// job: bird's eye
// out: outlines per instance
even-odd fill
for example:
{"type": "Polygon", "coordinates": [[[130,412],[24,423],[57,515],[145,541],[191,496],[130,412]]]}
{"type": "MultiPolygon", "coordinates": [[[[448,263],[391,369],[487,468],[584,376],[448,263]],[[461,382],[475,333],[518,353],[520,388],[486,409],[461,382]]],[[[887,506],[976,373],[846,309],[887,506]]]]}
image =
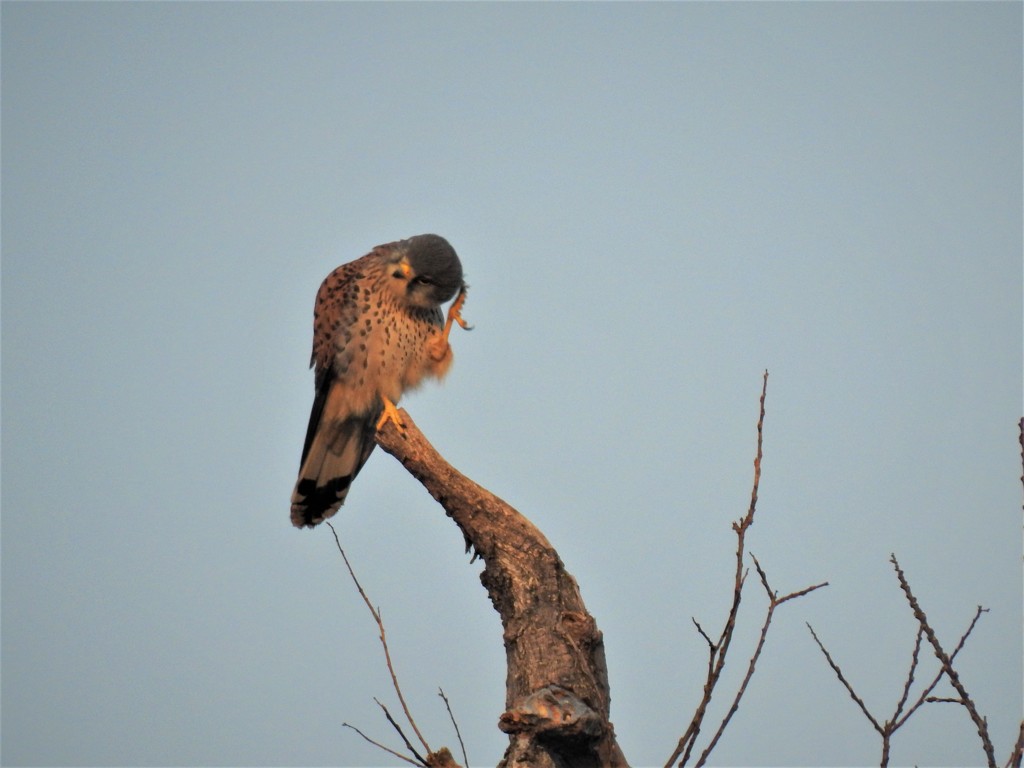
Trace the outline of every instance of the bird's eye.
{"type": "Polygon", "coordinates": [[[420,275],[414,278],[412,282],[422,285],[435,285],[434,281],[428,277],[420,275]]]}

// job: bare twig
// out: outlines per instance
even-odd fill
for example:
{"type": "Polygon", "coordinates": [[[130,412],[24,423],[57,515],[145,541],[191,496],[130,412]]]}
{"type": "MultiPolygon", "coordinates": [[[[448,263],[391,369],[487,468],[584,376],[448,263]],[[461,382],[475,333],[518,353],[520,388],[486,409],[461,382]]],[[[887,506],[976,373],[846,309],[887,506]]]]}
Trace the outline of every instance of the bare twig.
{"type": "Polygon", "coordinates": [[[374,698],[375,703],[381,708],[386,718],[401,738],[412,755],[423,765],[428,765],[427,760],[418,753],[407,737],[398,723],[393,717],[384,704],[380,702],[377,698],[374,698]]]}
{"type": "Polygon", "coordinates": [[[449,701],[443,690],[439,686],[439,695],[443,700],[449,715],[457,736],[463,756],[464,763],[468,768],[469,764],[468,757],[466,751],[457,722],[452,711],[449,701]]]}
{"type": "MultiPolygon", "coordinates": [[[[946,668],[942,667],[931,682],[925,687],[911,707],[904,712],[914,681],[923,639],[926,635],[925,627],[920,624],[916,638],[906,682],[892,717],[882,723],[870,713],[865,705],[830,654],[821,642],[812,627],[807,624],[812,636],[839,680],[882,738],[882,766],[887,766],[891,737],[924,703],[965,703],[959,698],[941,697],[931,696],[932,691],[946,674],[946,668]]],[[[951,664],[963,647],[985,609],[979,606],[967,629],[961,637],[949,659],[951,664]]]]}
{"type": "MultiPolygon", "coordinates": [[[[1022,762],[1022,756],[1024,756],[1024,720],[1022,720],[1017,741],[1006,764],[1006,768],[1021,768],[1022,762]]],[[[1021,423],[1022,429],[1022,444],[1024,444],[1024,419],[1021,423]]]]}
{"type": "MultiPolygon", "coordinates": [[[[895,723],[897,727],[910,716],[917,707],[924,701],[927,690],[901,721],[900,717],[907,702],[915,679],[915,673],[918,665],[923,636],[923,629],[919,626],[906,681],[900,698],[895,709],[894,713],[889,722],[895,723]]],[[[937,683],[939,678],[932,682],[932,688],[937,683]]]]}
{"type": "Polygon", "coordinates": [[[798,598],[818,589],[829,586],[829,582],[825,581],[788,594],[776,600],[776,604],[779,605],[790,600],[798,598]]]}
{"type": "Polygon", "coordinates": [[[764,646],[775,609],[784,602],[803,596],[822,587],[827,586],[827,582],[808,587],[788,594],[781,598],[769,586],[766,574],[755,557],[751,555],[760,578],[769,598],[769,605],[756,648],[749,661],[747,671],[738,690],[735,695],[730,707],[708,745],[701,754],[696,764],[698,768],[706,764],[708,758],[720,739],[731,719],[738,709],[740,702],[751,679],[764,646]]]}
{"type": "MultiPolygon", "coordinates": [[[[407,720],[424,748],[428,753],[432,751],[420,732],[409,710],[401,690],[392,662],[386,639],[386,632],[379,611],[373,606],[358,580],[341,545],[336,531],[331,523],[327,522],[334,536],[337,547],[343,559],[353,581],[360,595],[378,626],[379,632],[379,638],[383,647],[387,667],[391,677],[393,685],[407,720]]],[[[415,753],[410,744],[410,750],[415,753]]],[[[391,720],[390,713],[387,718],[391,720]]]]}
{"type": "Polygon", "coordinates": [[[977,729],[990,768],[996,768],[994,749],[988,734],[987,722],[980,714],[952,664],[952,659],[943,649],[923,610],[914,596],[907,580],[893,553],[890,559],[896,571],[901,587],[916,618],[951,684],[960,696],[961,702],[968,712],[977,729]]]}
{"type": "Polygon", "coordinates": [[[812,626],[808,623],[806,623],[811,633],[813,638],[842,685],[844,686],[852,698],[872,725],[879,733],[884,735],[884,729],[878,721],[871,713],[844,675],[842,671],[818,637],[812,626]]]}
{"type": "MultiPolygon", "coordinates": [[[[914,705],[901,717],[899,717],[899,708],[893,718],[894,730],[903,724],[921,705],[927,701],[930,695],[945,674],[944,668],[940,668],[930,683],[923,689],[914,705]]],[[[973,630],[983,612],[988,610],[978,606],[975,615],[950,656],[951,663],[963,648],[968,637],[973,630]]],[[[924,628],[919,624],[918,637],[912,662],[911,678],[913,674],[913,664],[916,662],[924,632],[924,628]]]]}
{"type": "Polygon", "coordinates": [[[713,676],[714,666],[716,657],[717,647],[715,643],[711,639],[700,624],[695,618],[691,617],[691,620],[695,626],[698,632],[704,639],[708,646],[708,668],[707,675],[709,680],[713,676]]]}
{"type": "Polygon", "coordinates": [[[412,765],[425,765],[425,763],[415,761],[370,738],[358,728],[346,722],[342,722],[342,726],[353,730],[365,740],[369,743],[390,754],[412,765]]]}
{"type": "Polygon", "coordinates": [[[760,400],[760,411],[757,426],[757,449],[754,464],[754,478],[752,486],[751,498],[747,515],[740,524],[744,529],[752,526],[758,496],[759,484],[763,454],[762,450],[763,438],[763,428],[765,412],[765,404],[768,374],[766,369],[763,375],[763,385],[760,400]]]}
{"type": "Polygon", "coordinates": [[[707,678],[704,685],[702,697],[690,722],[664,768],[670,768],[674,763],[684,767],[691,754],[716,685],[720,679],[730,645],[732,640],[746,576],[744,569],[745,533],[753,523],[757,500],[763,453],[763,430],[768,373],[767,369],[763,376],[759,416],[757,424],[757,447],[754,462],[754,475],[750,503],[746,515],[740,520],[733,523],[733,529],[737,535],[736,564],[732,603],[718,643],[712,643],[694,619],[702,636],[708,641],[710,652],[707,678]]]}
{"type": "Polygon", "coordinates": [[[811,625],[807,624],[813,638],[840,682],[844,687],[869,721],[882,738],[882,748],[880,764],[881,768],[888,766],[891,737],[898,725],[890,721],[880,724],[867,708],[863,701],[843,674],[840,668],[817,636],[811,625]]]}
{"type": "Polygon", "coordinates": [[[695,626],[699,634],[704,638],[707,643],[713,654],[716,649],[716,645],[715,644],[703,629],[699,622],[695,618],[691,617],[691,620],[695,626]]]}

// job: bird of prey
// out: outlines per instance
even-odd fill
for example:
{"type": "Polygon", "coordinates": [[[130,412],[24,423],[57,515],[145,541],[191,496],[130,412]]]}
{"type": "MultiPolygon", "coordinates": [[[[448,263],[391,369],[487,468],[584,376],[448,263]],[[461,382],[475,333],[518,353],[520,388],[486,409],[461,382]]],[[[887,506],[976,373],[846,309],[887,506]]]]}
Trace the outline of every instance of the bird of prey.
{"type": "Polygon", "coordinates": [[[425,377],[443,378],[453,361],[448,338],[453,322],[468,328],[460,313],[466,290],[460,260],[451,245],[439,235],[425,234],[375,247],[369,254],[335,269],[322,283],[315,302],[313,347],[310,366],[315,368],[315,395],[297,481],[291,500],[291,521],[297,527],[313,527],[336,513],[343,503],[351,483],[375,447],[375,434],[389,419],[402,426],[395,406],[404,392],[418,386],[425,377]],[[458,293],[445,321],[440,306],[458,293]]]}

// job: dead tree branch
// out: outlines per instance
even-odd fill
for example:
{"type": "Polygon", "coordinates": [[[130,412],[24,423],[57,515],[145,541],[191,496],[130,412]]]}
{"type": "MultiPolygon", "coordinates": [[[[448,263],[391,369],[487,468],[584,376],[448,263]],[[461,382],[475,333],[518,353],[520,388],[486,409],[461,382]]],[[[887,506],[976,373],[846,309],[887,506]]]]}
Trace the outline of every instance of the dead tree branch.
{"type": "MultiPolygon", "coordinates": [[[[907,579],[894,554],[890,558],[903,592],[919,625],[909,670],[902,694],[892,717],[882,724],[871,714],[808,623],[812,635],[837,677],[872,725],[883,737],[882,767],[887,765],[890,739],[893,733],[900,727],[925,703],[954,703],[963,706],[976,727],[988,765],[992,768],[996,766],[994,749],[989,736],[986,718],[980,715],[952,663],[962,649],[986,609],[979,605],[969,625],[950,655],[945,652],[919,603],[913,593],[907,579]],[[928,640],[941,667],[931,681],[921,692],[913,705],[904,712],[904,707],[909,699],[919,661],[920,652],[924,639],[928,640]],[[947,678],[958,695],[954,697],[931,695],[943,677],[947,678]]],[[[1006,768],[1021,768],[1024,751],[1024,722],[1022,720],[1017,740],[1005,764],[1006,768]]],[[[1024,417],[1018,423],[1022,465],[1024,470],[1024,417]]],[[[1019,479],[1024,483],[1024,471],[1019,479]]]]}
{"type": "Polygon", "coordinates": [[[610,697],[602,633],[586,609],[576,583],[549,542],[535,526],[515,509],[453,468],[434,449],[402,409],[403,431],[389,421],[377,434],[377,444],[394,456],[432,494],[462,531],[468,546],[486,563],[480,578],[502,622],[507,661],[506,710],[499,719],[499,727],[511,738],[501,766],[616,768],[626,765],[609,718],[610,697]]]}
{"type": "Polygon", "coordinates": [[[443,748],[436,753],[433,752],[422,735],[413,718],[404,698],[392,661],[386,637],[386,631],[379,610],[374,607],[360,583],[341,545],[340,540],[334,527],[328,522],[337,546],[352,580],[376,623],[379,631],[379,638],[383,647],[387,668],[391,677],[393,686],[407,720],[427,753],[426,759],[420,755],[385,706],[379,700],[373,699],[383,711],[386,718],[402,739],[415,760],[411,760],[384,746],[370,739],[358,729],[346,723],[342,724],[353,729],[366,740],[382,749],[411,763],[426,766],[454,765],[447,750],[443,748]],[[447,755],[447,762],[437,762],[444,759],[447,755]]]}
{"type": "Polygon", "coordinates": [[[749,661],[746,673],[735,695],[730,707],[708,745],[701,754],[696,764],[697,768],[705,765],[708,758],[720,739],[731,719],[738,709],[741,700],[755,671],[756,666],[765,645],[770,625],[776,608],[789,600],[795,599],[828,585],[827,581],[788,594],[780,598],[777,593],[770,588],[766,575],[760,564],[755,557],[751,555],[760,578],[769,598],[769,604],[765,619],[762,625],[757,645],[749,661]]]}
{"type": "MultiPolygon", "coordinates": [[[[987,722],[978,712],[974,702],[960,680],[959,676],[952,664],[952,659],[943,649],[923,610],[913,594],[906,578],[893,553],[889,559],[894,567],[902,589],[914,614],[925,636],[933,648],[936,657],[939,661],[946,676],[960,697],[960,703],[964,706],[977,729],[990,768],[996,768],[994,749],[988,734],[987,722]]],[[[972,629],[976,622],[976,618],[968,632],[972,629]]],[[[984,610],[979,607],[979,614],[984,610]]]]}
{"type": "MultiPolygon", "coordinates": [[[[686,765],[695,746],[716,687],[719,682],[733,638],[747,572],[744,565],[746,533],[753,524],[757,504],[763,454],[763,433],[768,372],[764,371],[757,427],[757,440],[751,496],[746,515],[732,525],[737,538],[736,560],[732,603],[723,628],[717,641],[713,641],[696,619],[692,620],[698,632],[708,644],[709,651],[708,668],[702,696],[692,718],[664,767],[686,765]]],[[[726,713],[708,745],[698,758],[696,766],[704,766],[736,711],[752,677],[764,646],[775,609],[784,602],[803,596],[828,584],[826,582],[790,593],[780,598],[769,586],[765,572],[754,557],[755,566],[769,597],[769,605],[756,648],[748,663],[747,671],[726,713]]]]}
{"type": "Polygon", "coordinates": [[[738,521],[733,523],[733,529],[737,536],[736,563],[732,602],[724,626],[717,642],[712,642],[696,619],[692,619],[702,637],[707,641],[709,648],[708,674],[703,689],[703,694],[691,720],[665,765],[668,768],[678,761],[677,765],[682,766],[686,764],[693,749],[716,686],[721,676],[732,640],[746,576],[744,568],[745,533],[753,523],[756,507],[763,453],[763,428],[768,372],[764,371],[760,410],[757,425],[757,447],[754,462],[754,475],[750,503],[746,515],[738,521]]]}
{"type": "MultiPolygon", "coordinates": [[[[911,605],[919,622],[919,626],[906,681],[892,717],[882,722],[872,714],[819,638],[811,625],[807,624],[813,638],[840,682],[882,739],[882,753],[880,765],[884,768],[888,765],[892,735],[925,703],[955,703],[964,705],[969,711],[974,709],[974,703],[966,704],[965,690],[958,688],[959,698],[931,696],[932,692],[944,676],[949,677],[953,661],[962,649],[985,609],[980,606],[951,654],[943,661],[937,674],[921,692],[913,705],[904,712],[915,678],[915,673],[918,667],[923,638],[936,636],[916,601],[912,600],[911,605]]],[[[912,599],[909,586],[893,554],[891,558],[904,591],[912,599]]],[[[987,744],[986,755],[993,755],[987,733],[987,723],[981,718],[984,728],[978,731],[982,736],[983,746],[987,744]]]]}
{"type": "MultiPolygon", "coordinates": [[[[931,698],[931,694],[946,672],[941,667],[929,685],[924,688],[913,706],[901,717],[899,707],[893,718],[897,727],[905,722],[920,706],[931,698]]],[[[963,648],[965,643],[981,616],[987,610],[978,605],[975,615],[950,656],[951,663],[963,648]]],[[[913,679],[913,672],[924,635],[924,629],[919,625],[918,635],[915,647],[914,657],[906,688],[908,691],[913,679]]]]}

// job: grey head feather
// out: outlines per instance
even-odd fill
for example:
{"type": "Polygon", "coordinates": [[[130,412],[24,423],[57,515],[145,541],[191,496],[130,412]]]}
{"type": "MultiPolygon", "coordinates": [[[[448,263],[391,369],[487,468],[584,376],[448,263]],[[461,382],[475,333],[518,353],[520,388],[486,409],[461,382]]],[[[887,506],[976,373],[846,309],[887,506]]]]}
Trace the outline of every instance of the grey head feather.
{"type": "Polygon", "coordinates": [[[408,289],[427,292],[431,299],[438,304],[446,302],[452,298],[463,285],[463,273],[461,263],[453,247],[442,237],[435,234],[422,234],[401,241],[399,245],[404,251],[409,264],[415,275],[408,289]]]}

